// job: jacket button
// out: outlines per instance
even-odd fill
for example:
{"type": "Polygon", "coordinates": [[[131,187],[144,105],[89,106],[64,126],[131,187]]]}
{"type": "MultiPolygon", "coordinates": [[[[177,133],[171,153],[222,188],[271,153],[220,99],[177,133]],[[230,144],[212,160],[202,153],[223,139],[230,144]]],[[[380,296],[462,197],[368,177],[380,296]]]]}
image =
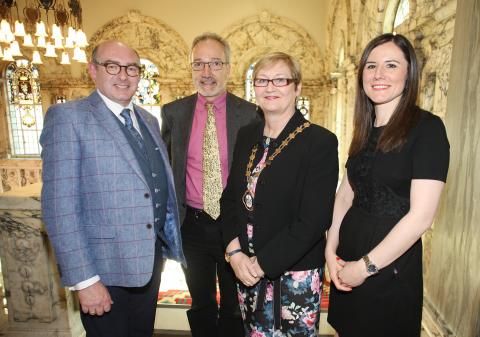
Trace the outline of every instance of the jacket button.
{"type": "Polygon", "coordinates": [[[144,195],[145,199],[149,199],[150,198],[150,194],[149,193],[145,193],[144,195]]]}
{"type": "Polygon", "coordinates": [[[149,223],[146,225],[147,229],[151,229],[152,228],[152,224],[149,223]]]}

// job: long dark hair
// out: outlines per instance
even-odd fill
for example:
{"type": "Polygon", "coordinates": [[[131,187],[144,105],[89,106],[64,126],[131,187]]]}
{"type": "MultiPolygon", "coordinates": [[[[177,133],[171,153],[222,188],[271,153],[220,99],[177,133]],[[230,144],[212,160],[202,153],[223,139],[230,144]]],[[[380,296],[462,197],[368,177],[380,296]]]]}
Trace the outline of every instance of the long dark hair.
{"type": "Polygon", "coordinates": [[[383,152],[387,152],[400,147],[405,143],[409,132],[417,122],[420,113],[416,106],[418,94],[420,78],[420,72],[415,52],[413,47],[407,38],[402,35],[398,34],[387,33],[379,36],[369,42],[362,54],[359,65],[357,79],[357,87],[354,116],[354,130],[352,140],[349,151],[349,155],[353,155],[362,150],[366,143],[370,134],[375,116],[374,104],[368,97],[365,92],[363,85],[363,72],[368,58],[373,49],[380,45],[390,42],[393,42],[402,51],[405,58],[408,63],[408,68],[405,86],[402,96],[392,116],[382,132],[378,143],[377,148],[383,152]]]}

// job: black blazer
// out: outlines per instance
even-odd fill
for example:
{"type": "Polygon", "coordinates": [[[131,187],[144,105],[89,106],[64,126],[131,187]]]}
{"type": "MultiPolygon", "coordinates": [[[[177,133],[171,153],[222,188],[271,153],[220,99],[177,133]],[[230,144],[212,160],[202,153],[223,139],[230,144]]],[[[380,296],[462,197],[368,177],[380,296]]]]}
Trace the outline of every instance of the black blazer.
{"type": "MultiPolygon", "coordinates": [[[[258,261],[268,278],[275,279],[288,270],[307,270],[324,266],[325,233],[331,223],[335,193],[338,179],[337,137],[325,128],[313,124],[293,139],[261,174],[258,180],[255,194],[254,209],[250,215],[250,221],[254,227],[254,248],[258,261]]],[[[262,144],[263,140],[264,120],[249,125],[240,129],[234,151],[234,157],[227,185],[221,200],[221,216],[224,244],[228,245],[233,238],[239,237],[242,249],[248,256],[246,228],[249,221],[249,214],[242,202],[242,197],[246,189],[246,180],[245,173],[252,147],[257,143],[262,144]]],[[[269,156],[290,133],[307,120],[297,110],[277,139],[270,144],[269,156]]],[[[253,168],[258,162],[262,147],[260,147],[253,168]]]]}
{"type": "MultiPolygon", "coordinates": [[[[162,126],[161,133],[168,150],[173,172],[178,202],[180,223],[183,223],[186,211],[186,165],[188,148],[191,130],[198,94],[191,95],[164,105],[162,109],[162,126]]],[[[226,118],[228,154],[228,162],[230,168],[232,162],[233,150],[238,130],[249,123],[259,118],[256,109],[255,105],[240,98],[230,93],[227,93],[226,102],[226,118]]]]}

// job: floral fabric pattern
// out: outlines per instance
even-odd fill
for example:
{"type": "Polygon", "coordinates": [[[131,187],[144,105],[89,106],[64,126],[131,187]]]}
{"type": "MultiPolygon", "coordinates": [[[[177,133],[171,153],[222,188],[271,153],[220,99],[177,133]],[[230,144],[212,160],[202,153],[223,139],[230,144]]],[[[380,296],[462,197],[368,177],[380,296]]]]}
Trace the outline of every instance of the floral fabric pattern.
{"type": "Polygon", "coordinates": [[[274,329],[273,292],[273,282],[268,281],[267,285],[264,305],[263,310],[255,311],[257,298],[259,290],[259,283],[252,287],[247,287],[242,284],[238,283],[238,297],[241,311],[246,333],[245,335],[249,337],[316,337],[319,318],[320,306],[320,298],[322,286],[321,278],[322,270],[319,268],[315,269],[302,271],[286,271],[280,280],[281,286],[281,329],[274,329]]]}

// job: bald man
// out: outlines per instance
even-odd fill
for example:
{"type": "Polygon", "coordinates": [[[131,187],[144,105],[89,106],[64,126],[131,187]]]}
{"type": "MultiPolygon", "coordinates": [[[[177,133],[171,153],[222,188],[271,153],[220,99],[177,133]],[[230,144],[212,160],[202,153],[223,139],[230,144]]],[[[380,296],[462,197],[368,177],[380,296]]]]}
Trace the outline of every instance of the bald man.
{"type": "Polygon", "coordinates": [[[157,297],[163,260],[169,258],[184,263],[179,230],[179,218],[172,174],[165,146],[161,139],[158,121],[146,111],[131,102],[140,80],[140,60],[136,51],[117,41],[106,41],[95,47],[88,67],[89,73],[96,85],[96,90],[86,98],[52,106],[47,112],[43,131],[40,140],[42,146],[43,172],[42,206],[45,225],[57,259],[62,284],[77,292],[81,308],[81,318],[88,337],[152,337],[157,297]]]}

